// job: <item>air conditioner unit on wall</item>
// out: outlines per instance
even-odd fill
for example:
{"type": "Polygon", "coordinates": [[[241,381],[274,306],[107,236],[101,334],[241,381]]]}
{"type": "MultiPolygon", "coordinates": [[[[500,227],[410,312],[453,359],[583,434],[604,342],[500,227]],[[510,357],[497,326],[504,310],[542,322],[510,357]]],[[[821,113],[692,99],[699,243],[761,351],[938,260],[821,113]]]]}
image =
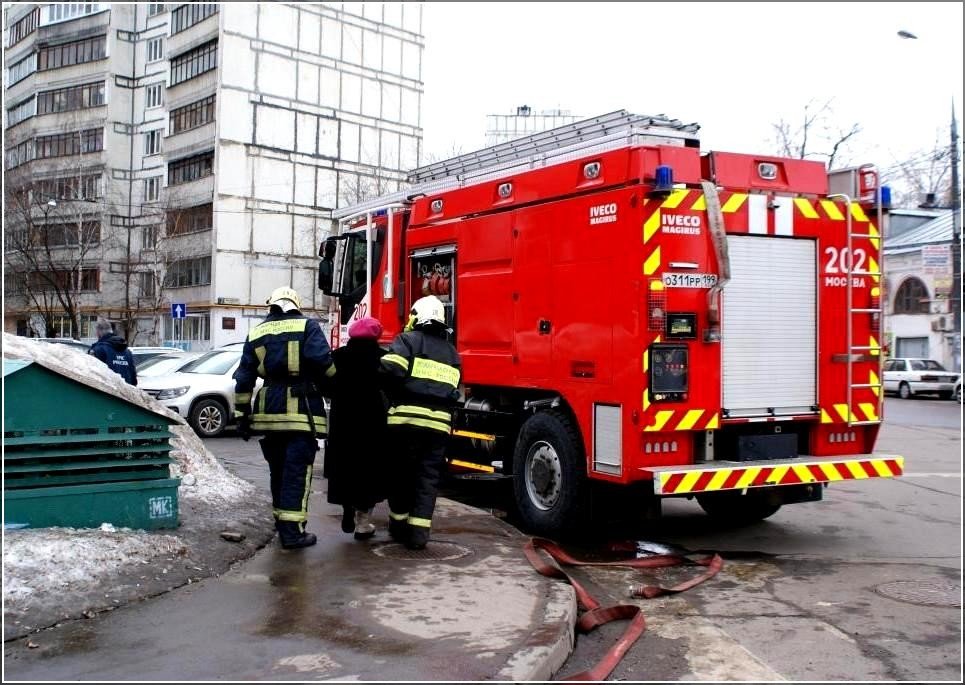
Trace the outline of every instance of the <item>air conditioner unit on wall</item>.
{"type": "Polygon", "coordinates": [[[951,317],[939,316],[932,320],[931,325],[932,332],[947,332],[952,330],[952,322],[951,317]]]}

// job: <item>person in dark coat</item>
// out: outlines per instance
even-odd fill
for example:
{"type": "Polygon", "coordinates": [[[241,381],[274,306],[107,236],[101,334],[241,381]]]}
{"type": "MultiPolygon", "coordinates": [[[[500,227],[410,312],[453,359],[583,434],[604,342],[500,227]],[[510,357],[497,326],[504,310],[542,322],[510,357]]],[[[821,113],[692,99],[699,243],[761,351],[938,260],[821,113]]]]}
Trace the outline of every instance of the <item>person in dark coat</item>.
{"type": "Polygon", "coordinates": [[[386,352],[378,345],[383,326],[376,318],[368,317],[355,321],[349,328],[349,342],[333,352],[333,356],[338,372],[334,380],[323,472],[328,481],[327,501],[343,506],[342,530],[360,540],[371,538],[376,529],[370,518],[375,504],[385,499],[384,482],[386,445],[385,441],[387,409],[379,384],[380,359],[386,352]]]}
{"type": "Polygon", "coordinates": [[[104,363],[113,371],[120,375],[129,384],[137,386],[137,377],[134,358],[125,339],[113,333],[112,326],[107,320],[99,320],[96,324],[95,329],[98,339],[91,347],[88,352],[104,363]]]}

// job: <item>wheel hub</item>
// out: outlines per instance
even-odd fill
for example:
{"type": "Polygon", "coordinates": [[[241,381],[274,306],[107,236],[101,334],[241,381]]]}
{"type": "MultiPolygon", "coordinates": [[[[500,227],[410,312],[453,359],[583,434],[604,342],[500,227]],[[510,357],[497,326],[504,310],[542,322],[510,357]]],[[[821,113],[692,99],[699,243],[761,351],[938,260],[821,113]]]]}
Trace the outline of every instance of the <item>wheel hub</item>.
{"type": "Polygon", "coordinates": [[[533,445],[528,456],[526,475],[526,486],[530,499],[537,508],[544,510],[548,510],[556,504],[560,494],[562,475],[560,459],[554,448],[546,442],[540,442],[533,445]]]}

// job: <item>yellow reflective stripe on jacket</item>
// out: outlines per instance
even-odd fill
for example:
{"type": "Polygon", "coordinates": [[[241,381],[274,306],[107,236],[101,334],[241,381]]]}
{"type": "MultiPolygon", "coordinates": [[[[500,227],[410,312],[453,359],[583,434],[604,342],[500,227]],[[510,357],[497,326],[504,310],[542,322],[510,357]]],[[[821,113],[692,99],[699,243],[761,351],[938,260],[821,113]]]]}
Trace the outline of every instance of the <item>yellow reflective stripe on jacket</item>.
{"type": "Polygon", "coordinates": [[[430,380],[452,386],[454,388],[458,385],[460,373],[458,369],[450,365],[423,358],[415,358],[411,375],[412,378],[416,378],[430,380]]]}
{"type": "Polygon", "coordinates": [[[260,377],[265,377],[266,373],[265,366],[264,364],[267,350],[264,346],[259,346],[254,348],[255,353],[259,362],[257,372],[260,377]]]}
{"type": "Polygon", "coordinates": [[[326,369],[325,373],[326,377],[332,377],[336,375],[336,368],[334,364],[334,363],[326,369]]]}
{"type": "Polygon", "coordinates": [[[450,412],[442,410],[434,410],[423,407],[411,405],[399,405],[389,409],[388,415],[401,414],[412,414],[431,419],[448,422],[452,420],[450,412]]]}
{"type": "Polygon", "coordinates": [[[300,343],[294,340],[288,341],[287,350],[288,359],[287,361],[288,371],[290,375],[297,376],[300,372],[300,343]]]}
{"type": "Polygon", "coordinates": [[[235,405],[250,405],[252,394],[251,392],[245,392],[243,393],[235,393],[235,405]]]}
{"type": "Polygon", "coordinates": [[[396,354],[388,354],[382,357],[382,361],[392,363],[397,365],[406,371],[408,368],[408,360],[404,357],[400,355],[396,354]]]}
{"type": "Polygon", "coordinates": [[[296,319],[286,319],[274,321],[266,321],[256,326],[248,335],[248,340],[253,341],[266,335],[272,335],[305,331],[304,330],[309,319],[303,318],[296,319]]]}
{"type": "Polygon", "coordinates": [[[409,515],[407,513],[399,514],[395,513],[390,510],[389,513],[390,518],[397,521],[403,521],[407,520],[409,515]]]}
{"type": "Polygon", "coordinates": [[[422,427],[435,430],[449,434],[451,431],[449,424],[429,419],[423,419],[406,416],[389,416],[387,420],[387,425],[409,425],[422,427]]]}
{"type": "MultiPolygon", "coordinates": [[[[260,422],[257,420],[252,420],[251,426],[252,430],[266,432],[281,431],[304,432],[311,433],[311,426],[306,422],[296,422],[292,421],[280,422],[260,422]]],[[[327,431],[327,427],[325,419],[315,418],[315,433],[323,438],[327,431]]]]}
{"type": "Polygon", "coordinates": [[[408,523],[413,526],[423,527],[430,528],[431,524],[431,519],[420,518],[412,516],[408,517],[408,523]]]}

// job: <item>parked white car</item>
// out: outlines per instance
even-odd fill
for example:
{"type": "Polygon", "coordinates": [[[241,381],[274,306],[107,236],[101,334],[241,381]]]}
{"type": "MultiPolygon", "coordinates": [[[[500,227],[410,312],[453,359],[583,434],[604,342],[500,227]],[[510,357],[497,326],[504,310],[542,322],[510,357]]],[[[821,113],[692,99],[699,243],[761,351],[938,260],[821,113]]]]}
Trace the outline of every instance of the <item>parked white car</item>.
{"type": "Polygon", "coordinates": [[[883,372],[883,385],[885,393],[895,393],[903,399],[922,394],[935,394],[944,399],[952,399],[957,391],[960,395],[961,384],[960,374],[948,371],[938,362],[930,359],[905,358],[886,359],[883,372]]]}
{"type": "MultiPolygon", "coordinates": [[[[139,387],[173,411],[186,418],[200,437],[204,438],[218,436],[234,419],[234,394],[235,382],[232,376],[240,363],[242,348],[239,344],[208,351],[182,367],[178,371],[164,375],[145,378],[139,387]]],[[[259,379],[255,389],[263,382],[259,379]]]]}

